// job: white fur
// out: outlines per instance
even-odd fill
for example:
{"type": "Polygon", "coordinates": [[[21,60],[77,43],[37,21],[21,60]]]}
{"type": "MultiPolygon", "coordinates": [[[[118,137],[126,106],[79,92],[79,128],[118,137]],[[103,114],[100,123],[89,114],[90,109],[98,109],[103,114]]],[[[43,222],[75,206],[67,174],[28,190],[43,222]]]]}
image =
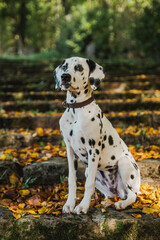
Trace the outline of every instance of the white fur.
{"type": "MultiPolygon", "coordinates": [[[[79,214],[82,212],[87,213],[92,195],[95,191],[95,187],[101,191],[106,197],[118,196],[125,200],[117,202],[115,205],[116,209],[123,209],[135,201],[140,188],[140,171],[133,157],[125,144],[111,124],[103,115],[101,110],[94,100],[93,102],[81,108],[67,108],[62,116],[60,120],[60,128],[64,138],[67,148],[67,153],[69,168],[69,190],[68,199],[63,208],[63,212],[68,213],[73,212],[79,214]],[[75,170],[77,156],[88,166],[86,169],[86,176],[85,191],[83,199],[79,205],[75,207],[76,199],[76,168],[75,170]]],[[[54,73],[56,80],[56,85],[62,89],[60,90],[67,90],[67,103],[82,102],[91,97],[93,90],[97,88],[98,79],[101,81],[104,77],[103,68],[97,64],[95,64],[95,68],[90,71],[90,69],[94,64],[86,59],[77,57],[73,57],[65,60],[64,64],[59,67],[57,67],[54,73]],[[69,87],[64,84],[61,77],[64,73],[70,74],[71,78],[69,87]],[[83,71],[76,71],[75,68],[79,64],[83,67],[83,71]]]]}

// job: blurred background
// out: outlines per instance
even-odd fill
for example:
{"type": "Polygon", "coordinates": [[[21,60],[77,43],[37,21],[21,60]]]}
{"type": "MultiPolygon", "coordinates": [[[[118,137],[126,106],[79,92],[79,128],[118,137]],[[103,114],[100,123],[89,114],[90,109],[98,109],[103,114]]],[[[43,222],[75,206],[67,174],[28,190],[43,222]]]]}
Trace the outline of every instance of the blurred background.
{"type": "Polygon", "coordinates": [[[160,63],[160,0],[154,0],[89,0],[87,1],[79,0],[0,0],[0,58],[12,57],[38,59],[59,59],[69,57],[75,55],[105,60],[112,63],[117,62],[150,63],[160,63]]]}

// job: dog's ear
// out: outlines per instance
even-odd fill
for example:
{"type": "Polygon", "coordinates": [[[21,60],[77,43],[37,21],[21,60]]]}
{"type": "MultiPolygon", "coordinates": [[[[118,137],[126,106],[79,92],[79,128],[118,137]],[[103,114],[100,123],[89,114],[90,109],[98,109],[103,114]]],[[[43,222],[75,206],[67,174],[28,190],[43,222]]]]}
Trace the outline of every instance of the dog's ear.
{"type": "Polygon", "coordinates": [[[93,61],[89,59],[86,60],[86,61],[89,67],[89,79],[90,85],[93,90],[96,90],[102,80],[104,79],[105,75],[103,71],[103,67],[102,67],[93,61]]]}

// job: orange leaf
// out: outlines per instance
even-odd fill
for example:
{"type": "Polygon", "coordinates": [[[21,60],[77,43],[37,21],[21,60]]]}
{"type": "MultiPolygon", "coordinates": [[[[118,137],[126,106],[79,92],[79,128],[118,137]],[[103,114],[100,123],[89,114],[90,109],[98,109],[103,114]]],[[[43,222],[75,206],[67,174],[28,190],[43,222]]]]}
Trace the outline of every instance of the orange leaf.
{"type": "Polygon", "coordinates": [[[133,217],[138,218],[142,218],[142,215],[140,214],[131,214],[133,217]]]}
{"type": "Polygon", "coordinates": [[[5,206],[6,207],[11,205],[9,204],[13,201],[10,199],[2,199],[1,201],[0,199],[0,204],[1,206],[5,206]]]}
{"type": "Polygon", "coordinates": [[[16,173],[12,173],[9,177],[9,180],[12,185],[16,185],[14,184],[18,183],[19,179],[18,178],[15,174],[16,173]]]}

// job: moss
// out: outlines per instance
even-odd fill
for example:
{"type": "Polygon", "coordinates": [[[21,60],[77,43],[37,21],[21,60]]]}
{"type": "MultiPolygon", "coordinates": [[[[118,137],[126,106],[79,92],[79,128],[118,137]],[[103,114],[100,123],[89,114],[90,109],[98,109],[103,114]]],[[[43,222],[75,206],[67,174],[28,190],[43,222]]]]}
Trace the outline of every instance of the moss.
{"type": "Polygon", "coordinates": [[[17,221],[15,221],[13,225],[9,228],[7,232],[8,234],[3,237],[3,235],[0,239],[3,240],[14,240],[12,239],[21,240],[28,240],[32,239],[37,240],[43,239],[48,240],[52,239],[53,235],[53,228],[49,227],[47,227],[39,222],[35,222],[33,225],[28,221],[20,223],[17,221]]]}
{"type": "Polygon", "coordinates": [[[138,239],[137,236],[137,224],[130,222],[123,222],[117,221],[115,224],[115,225],[114,229],[111,229],[106,222],[103,226],[103,231],[105,235],[105,239],[110,240],[133,240],[138,239]]]}
{"type": "Polygon", "coordinates": [[[54,230],[54,235],[55,239],[60,240],[65,240],[76,239],[74,240],[78,239],[78,235],[77,233],[78,229],[78,225],[77,223],[73,221],[72,223],[70,222],[66,223],[68,222],[61,222],[57,224],[54,230]]]}

